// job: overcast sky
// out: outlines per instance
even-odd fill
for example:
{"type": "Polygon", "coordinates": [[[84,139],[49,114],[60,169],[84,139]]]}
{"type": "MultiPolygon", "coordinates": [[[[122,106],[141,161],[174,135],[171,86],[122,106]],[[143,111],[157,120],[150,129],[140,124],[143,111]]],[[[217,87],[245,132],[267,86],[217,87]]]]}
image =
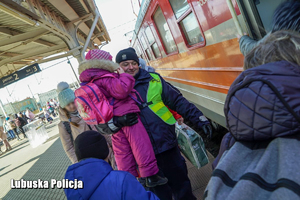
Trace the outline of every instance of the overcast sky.
{"type": "MultiPolygon", "coordinates": [[[[72,71],[69,64],[67,64],[67,61],[63,62],[65,59],[61,59],[43,64],[40,65],[42,70],[50,66],[55,65],[39,73],[19,81],[10,85],[5,88],[0,89],[0,98],[5,105],[8,101],[12,102],[22,100],[28,97],[32,96],[28,87],[28,84],[34,94],[46,92],[56,88],[57,83],[64,81],[70,83],[76,80],[75,76],[72,71]],[[54,64],[61,62],[61,63],[56,65],[54,64]],[[11,97],[9,94],[11,92],[11,97]],[[8,88],[9,93],[7,91],[8,88]]],[[[134,28],[136,17],[133,13],[130,0],[95,0],[101,15],[108,30],[112,41],[107,45],[105,45],[102,49],[110,52],[113,56],[113,61],[116,55],[119,50],[129,47],[128,41],[124,34],[130,31],[134,28]]],[[[78,64],[76,59],[72,58],[71,62],[77,74],[78,64]]]]}

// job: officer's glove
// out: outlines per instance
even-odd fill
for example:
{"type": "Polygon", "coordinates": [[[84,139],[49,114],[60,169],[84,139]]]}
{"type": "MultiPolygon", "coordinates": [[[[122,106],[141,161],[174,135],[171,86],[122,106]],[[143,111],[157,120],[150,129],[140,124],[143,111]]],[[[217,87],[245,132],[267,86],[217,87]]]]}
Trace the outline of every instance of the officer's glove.
{"type": "Polygon", "coordinates": [[[113,124],[116,126],[120,128],[127,126],[131,126],[138,123],[138,117],[137,113],[129,113],[131,114],[127,114],[120,117],[114,116],[113,119],[113,124]]]}
{"type": "Polygon", "coordinates": [[[211,124],[204,124],[202,127],[203,130],[206,135],[208,135],[208,138],[211,139],[212,137],[212,135],[213,133],[211,124]]]}
{"type": "Polygon", "coordinates": [[[201,126],[203,127],[201,127],[206,135],[207,135],[210,140],[212,137],[213,132],[212,127],[207,118],[203,115],[199,117],[200,121],[205,124],[201,126]]]}

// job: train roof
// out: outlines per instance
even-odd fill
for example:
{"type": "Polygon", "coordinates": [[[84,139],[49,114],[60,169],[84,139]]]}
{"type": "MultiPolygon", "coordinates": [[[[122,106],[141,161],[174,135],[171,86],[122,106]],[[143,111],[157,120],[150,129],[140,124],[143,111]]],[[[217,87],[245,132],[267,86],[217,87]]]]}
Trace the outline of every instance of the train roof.
{"type": "Polygon", "coordinates": [[[141,26],[143,22],[145,16],[147,12],[149,6],[151,2],[151,0],[143,0],[141,4],[137,19],[135,27],[133,36],[132,41],[133,43],[135,40],[137,32],[138,33],[141,26]]]}

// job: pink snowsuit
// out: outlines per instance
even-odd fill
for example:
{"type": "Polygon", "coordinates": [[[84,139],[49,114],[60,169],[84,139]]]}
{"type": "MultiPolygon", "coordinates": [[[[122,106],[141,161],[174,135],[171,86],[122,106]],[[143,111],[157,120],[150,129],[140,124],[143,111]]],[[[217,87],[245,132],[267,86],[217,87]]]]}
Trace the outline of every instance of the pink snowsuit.
{"type": "MultiPolygon", "coordinates": [[[[138,123],[129,127],[124,127],[118,132],[112,135],[112,141],[114,154],[118,169],[120,170],[129,172],[136,177],[138,177],[136,166],[137,163],[141,177],[148,177],[157,174],[159,170],[151,142],[147,132],[139,118],[138,123]]],[[[113,72],[118,66],[111,61],[101,60],[89,60],[80,64],[79,68],[80,78],[80,82],[88,82],[96,78],[111,73],[117,78],[107,77],[93,81],[107,98],[111,103],[114,98],[114,116],[122,116],[131,113],[139,113],[140,111],[134,100],[128,95],[130,94],[135,97],[134,89],[135,80],[131,75],[124,73],[120,75],[113,72]]]]}

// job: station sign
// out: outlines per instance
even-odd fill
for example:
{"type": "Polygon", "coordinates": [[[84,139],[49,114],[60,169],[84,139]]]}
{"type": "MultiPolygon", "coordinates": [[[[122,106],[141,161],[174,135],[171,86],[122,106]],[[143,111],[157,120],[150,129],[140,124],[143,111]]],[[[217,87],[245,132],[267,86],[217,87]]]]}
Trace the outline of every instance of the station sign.
{"type": "Polygon", "coordinates": [[[33,74],[40,72],[41,70],[38,63],[34,63],[36,64],[31,65],[13,73],[7,76],[0,78],[0,89],[7,86],[11,84],[27,77],[33,74]]]}

